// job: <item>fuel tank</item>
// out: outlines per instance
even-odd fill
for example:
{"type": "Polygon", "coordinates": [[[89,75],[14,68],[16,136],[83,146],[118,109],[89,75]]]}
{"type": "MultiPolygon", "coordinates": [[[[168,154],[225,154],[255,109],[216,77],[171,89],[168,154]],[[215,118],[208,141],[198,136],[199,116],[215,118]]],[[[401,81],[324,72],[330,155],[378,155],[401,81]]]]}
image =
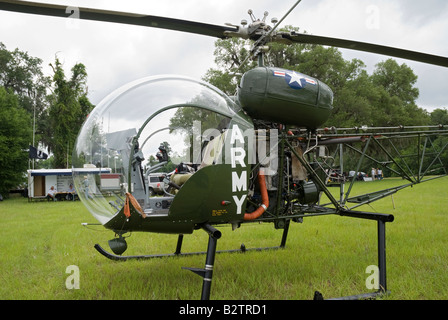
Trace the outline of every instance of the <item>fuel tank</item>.
{"type": "Polygon", "coordinates": [[[331,113],[333,100],[333,92],[326,84],[314,78],[295,71],[277,68],[265,67],[258,67],[245,73],[242,78],[238,88],[237,99],[243,109],[253,118],[258,119],[312,129],[318,128],[327,120],[331,113]]]}

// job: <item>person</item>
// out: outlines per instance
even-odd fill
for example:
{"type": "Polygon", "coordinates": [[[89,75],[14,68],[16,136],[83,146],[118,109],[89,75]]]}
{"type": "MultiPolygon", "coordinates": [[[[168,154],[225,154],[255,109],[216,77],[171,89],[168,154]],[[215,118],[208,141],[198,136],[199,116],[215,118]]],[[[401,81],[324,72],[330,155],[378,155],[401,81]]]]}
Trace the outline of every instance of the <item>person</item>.
{"type": "Polygon", "coordinates": [[[54,187],[55,186],[51,186],[47,194],[47,200],[49,201],[50,199],[54,201],[57,201],[56,196],[57,191],[56,190],[54,187]]]}
{"type": "Polygon", "coordinates": [[[70,183],[68,191],[67,199],[70,200],[74,200],[75,198],[76,190],[74,188],[72,183],[70,183]]]}
{"type": "Polygon", "coordinates": [[[83,185],[85,198],[88,199],[92,199],[94,198],[90,195],[89,190],[90,192],[89,187],[90,183],[87,176],[84,176],[84,179],[82,183],[83,185]]]}
{"type": "Polygon", "coordinates": [[[371,173],[372,180],[375,180],[376,176],[376,169],[374,168],[372,168],[371,173]]]}
{"type": "Polygon", "coordinates": [[[379,169],[377,170],[378,174],[378,179],[381,180],[383,179],[383,176],[382,169],[379,169]]]}

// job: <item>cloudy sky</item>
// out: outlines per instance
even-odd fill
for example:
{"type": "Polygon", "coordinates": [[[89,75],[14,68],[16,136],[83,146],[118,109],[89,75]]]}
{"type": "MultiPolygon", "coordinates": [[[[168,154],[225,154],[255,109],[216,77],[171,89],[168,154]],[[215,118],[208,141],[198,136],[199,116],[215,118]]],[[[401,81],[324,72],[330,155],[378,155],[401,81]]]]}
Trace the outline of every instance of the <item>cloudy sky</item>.
{"type": "MultiPolygon", "coordinates": [[[[17,48],[43,60],[44,72],[50,76],[51,70],[48,64],[54,61],[56,54],[63,63],[68,74],[71,67],[79,61],[86,65],[89,78],[88,84],[90,100],[97,105],[108,93],[129,82],[146,76],[164,74],[180,74],[200,79],[210,67],[214,67],[213,55],[215,39],[210,37],[159,29],[99,22],[37,16],[0,11],[0,40],[11,50],[17,48]]],[[[295,25],[311,34],[369,42],[439,55],[448,57],[448,1],[444,0],[303,0],[281,25],[295,25]]],[[[113,0],[71,0],[40,0],[42,2],[155,15],[221,25],[226,23],[239,24],[242,19],[250,20],[247,11],[251,8],[257,18],[261,18],[265,10],[269,12],[268,21],[273,17],[281,18],[297,0],[131,0],[127,1],[113,0]]],[[[435,108],[448,107],[448,68],[440,67],[397,59],[401,63],[407,63],[418,76],[417,86],[420,90],[419,106],[430,111],[435,108]]],[[[367,70],[371,73],[376,63],[385,60],[385,56],[345,50],[341,50],[346,59],[359,58],[367,64],[367,70]]]]}

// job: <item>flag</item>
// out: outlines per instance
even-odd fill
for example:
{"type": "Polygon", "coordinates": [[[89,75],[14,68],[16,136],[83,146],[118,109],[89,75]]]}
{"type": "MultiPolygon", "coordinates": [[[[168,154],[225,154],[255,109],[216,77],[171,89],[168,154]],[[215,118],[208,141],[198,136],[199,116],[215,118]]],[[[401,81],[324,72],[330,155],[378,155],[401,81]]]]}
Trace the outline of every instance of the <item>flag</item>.
{"type": "Polygon", "coordinates": [[[41,151],[34,147],[30,145],[29,148],[29,158],[32,159],[47,159],[48,155],[42,151],[41,151]]]}

